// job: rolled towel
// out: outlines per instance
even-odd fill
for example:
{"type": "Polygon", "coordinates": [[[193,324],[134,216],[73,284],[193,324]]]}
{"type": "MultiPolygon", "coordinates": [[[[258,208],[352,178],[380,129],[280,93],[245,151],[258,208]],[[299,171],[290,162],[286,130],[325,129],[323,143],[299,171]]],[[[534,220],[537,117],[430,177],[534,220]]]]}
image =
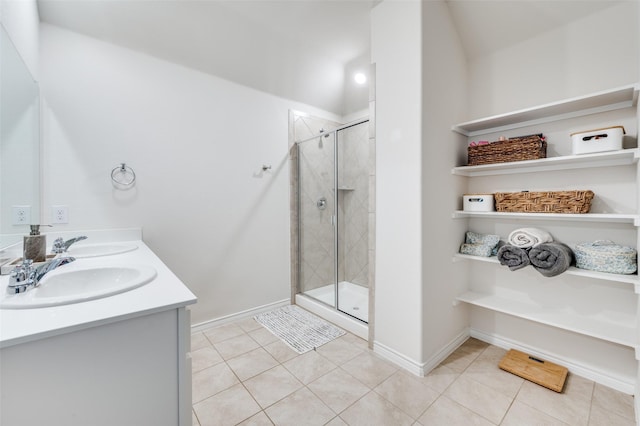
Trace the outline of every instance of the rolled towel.
{"type": "Polygon", "coordinates": [[[538,228],[520,228],[511,232],[508,238],[508,242],[513,245],[520,248],[528,248],[535,247],[543,243],[552,242],[553,240],[552,236],[547,232],[538,228]]]}
{"type": "Polygon", "coordinates": [[[545,277],[552,277],[560,274],[568,269],[574,262],[575,257],[570,247],[562,243],[555,242],[544,243],[530,249],[529,254],[530,261],[533,267],[545,277]]]}
{"type": "Polygon", "coordinates": [[[525,267],[531,264],[527,250],[515,246],[510,244],[504,244],[498,251],[497,255],[498,259],[502,265],[508,266],[511,271],[514,271],[525,267]]]}

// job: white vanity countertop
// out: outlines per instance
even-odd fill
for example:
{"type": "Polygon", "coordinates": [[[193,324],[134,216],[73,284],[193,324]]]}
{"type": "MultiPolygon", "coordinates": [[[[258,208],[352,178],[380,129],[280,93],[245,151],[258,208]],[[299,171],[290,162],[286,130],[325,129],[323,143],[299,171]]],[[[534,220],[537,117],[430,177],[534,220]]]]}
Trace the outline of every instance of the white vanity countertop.
{"type": "MultiPolygon", "coordinates": [[[[74,331],[185,306],[196,303],[196,297],[148,247],[141,239],[141,233],[126,233],[125,240],[116,241],[137,244],[137,249],[129,252],[115,255],[90,258],[80,258],[71,264],[94,265],[147,265],[156,269],[157,277],[150,283],[129,291],[100,299],[77,303],[51,307],[28,309],[0,309],[0,348],[6,347],[74,331]]],[[[111,238],[107,241],[102,240],[98,234],[94,240],[88,232],[83,235],[90,235],[87,244],[95,244],[115,241],[111,238]]],[[[0,276],[0,291],[5,292],[9,279],[8,275],[0,276]]],[[[77,232],[64,237],[70,238],[83,233],[77,232]]],[[[48,247],[54,239],[47,237],[48,247]]]]}

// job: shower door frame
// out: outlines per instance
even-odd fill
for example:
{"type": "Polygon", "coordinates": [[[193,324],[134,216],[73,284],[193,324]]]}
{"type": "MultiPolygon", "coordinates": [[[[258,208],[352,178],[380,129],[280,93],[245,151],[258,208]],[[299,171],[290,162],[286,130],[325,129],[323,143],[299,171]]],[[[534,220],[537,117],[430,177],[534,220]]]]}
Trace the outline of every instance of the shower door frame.
{"type": "Polygon", "coordinates": [[[339,309],[339,216],[339,194],[338,187],[339,171],[338,162],[339,158],[338,147],[338,132],[353,127],[369,122],[369,118],[358,119],[328,131],[322,131],[317,135],[309,137],[299,141],[295,141],[296,151],[296,163],[298,182],[297,181],[296,208],[298,213],[297,224],[298,229],[297,242],[297,255],[298,260],[296,273],[297,289],[300,294],[305,294],[302,290],[302,265],[300,252],[302,249],[301,234],[302,222],[300,199],[300,155],[299,148],[300,144],[316,139],[326,137],[333,132],[333,147],[334,151],[333,160],[333,169],[334,204],[332,221],[333,227],[333,247],[334,253],[333,260],[334,272],[333,276],[334,296],[334,305],[332,306],[318,299],[314,298],[313,299],[343,314],[363,323],[368,324],[368,322],[339,309]]]}

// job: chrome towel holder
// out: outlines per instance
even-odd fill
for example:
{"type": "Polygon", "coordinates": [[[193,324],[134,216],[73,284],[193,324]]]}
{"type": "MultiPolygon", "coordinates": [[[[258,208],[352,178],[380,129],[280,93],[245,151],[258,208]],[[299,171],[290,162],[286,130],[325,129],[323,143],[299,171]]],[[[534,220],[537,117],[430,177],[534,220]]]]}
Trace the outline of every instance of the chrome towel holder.
{"type": "Polygon", "coordinates": [[[121,163],[120,166],[115,167],[111,172],[111,178],[114,183],[118,185],[129,186],[133,185],[136,180],[136,175],[134,171],[131,167],[127,166],[126,163],[121,163]]]}

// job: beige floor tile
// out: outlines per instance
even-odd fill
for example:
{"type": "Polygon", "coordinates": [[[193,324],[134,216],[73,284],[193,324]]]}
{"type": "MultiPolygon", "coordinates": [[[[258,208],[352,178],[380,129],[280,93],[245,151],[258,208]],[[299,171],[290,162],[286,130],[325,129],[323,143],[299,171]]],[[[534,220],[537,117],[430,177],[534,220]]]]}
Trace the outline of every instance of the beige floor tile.
{"type": "Polygon", "coordinates": [[[414,419],[418,419],[423,412],[441,395],[421,381],[420,378],[413,376],[403,371],[398,371],[373,390],[392,403],[414,419]]]}
{"type": "Polygon", "coordinates": [[[310,351],[284,363],[282,365],[299,379],[305,385],[324,375],[337,367],[336,365],[327,359],[320,355],[315,351],[310,351]]]}
{"type": "Polygon", "coordinates": [[[455,402],[445,396],[441,396],[434,402],[418,420],[420,425],[429,426],[433,425],[458,426],[492,426],[493,424],[486,419],[470,410],[455,402]]]}
{"type": "Polygon", "coordinates": [[[263,328],[263,326],[259,323],[252,317],[241,319],[233,323],[238,326],[243,330],[246,332],[249,332],[254,330],[263,328]]]}
{"type": "Polygon", "coordinates": [[[214,348],[209,346],[191,352],[192,362],[192,372],[194,373],[215,365],[219,363],[224,361],[222,358],[214,348]]]}
{"type": "Polygon", "coordinates": [[[231,323],[205,330],[203,333],[209,341],[213,344],[221,342],[230,338],[238,336],[245,333],[237,324],[231,323]]]}
{"type": "Polygon", "coordinates": [[[302,383],[298,380],[286,369],[280,365],[264,372],[244,382],[245,386],[260,405],[265,408],[303,387],[302,383]]]}
{"type": "Polygon", "coordinates": [[[445,366],[438,366],[426,375],[422,380],[425,384],[429,386],[433,389],[441,393],[445,391],[460,375],[460,373],[457,373],[449,368],[445,366]]]}
{"type": "Polygon", "coordinates": [[[214,348],[219,352],[223,359],[228,360],[258,348],[259,344],[248,335],[243,333],[242,335],[236,336],[214,344],[214,348]]]}
{"type": "Polygon", "coordinates": [[[324,426],[348,426],[340,417],[336,417],[333,419],[324,426]]]}
{"type": "Polygon", "coordinates": [[[192,426],[201,426],[199,422],[195,413],[196,412],[192,410],[192,426]]]}
{"type": "Polygon", "coordinates": [[[588,379],[578,376],[569,373],[566,380],[562,395],[566,395],[574,399],[578,399],[582,400],[591,401],[593,396],[595,383],[588,379]]]}
{"type": "Polygon", "coordinates": [[[300,426],[307,425],[311,426],[315,425],[320,426],[324,425],[334,417],[335,413],[310,391],[306,388],[302,388],[276,403],[265,410],[267,414],[276,426],[300,426]]]}
{"type": "Polygon", "coordinates": [[[235,425],[261,411],[259,406],[247,391],[240,383],[234,386],[194,405],[194,409],[202,426],[212,426],[235,425]]]}
{"type": "Polygon", "coordinates": [[[373,388],[381,383],[398,370],[398,368],[387,362],[368,352],[365,352],[341,366],[345,370],[368,387],[373,388]]]}
{"type": "Polygon", "coordinates": [[[235,375],[224,362],[211,367],[207,368],[192,375],[192,399],[194,403],[198,402],[211,396],[236,384],[239,382],[235,375]]]}
{"type": "Polygon", "coordinates": [[[193,351],[207,347],[211,347],[212,345],[210,341],[205,337],[204,333],[200,332],[196,332],[198,333],[193,333],[191,336],[191,351],[193,351]]]}
{"type": "Polygon", "coordinates": [[[229,360],[227,363],[241,381],[246,380],[280,364],[272,356],[262,348],[259,348],[229,360]]]}
{"type": "Polygon", "coordinates": [[[499,424],[506,413],[512,401],[512,399],[496,391],[489,387],[462,375],[445,391],[444,395],[467,408],[484,417],[495,424],[499,424]]]}
{"type": "Polygon", "coordinates": [[[359,346],[350,342],[345,339],[336,339],[318,348],[317,347],[317,352],[330,360],[337,365],[341,365],[349,361],[364,352],[365,350],[359,346]]]}
{"type": "Polygon", "coordinates": [[[280,339],[264,327],[260,328],[249,332],[248,333],[256,342],[262,346],[265,346],[273,342],[281,340],[280,339]]]}
{"type": "Polygon", "coordinates": [[[239,424],[238,426],[271,426],[274,424],[263,411],[262,411],[257,414],[239,424]]]}
{"type": "Polygon", "coordinates": [[[309,384],[308,388],[336,413],[340,413],[349,406],[368,393],[370,389],[345,371],[340,369],[336,369],[309,384]]]}
{"type": "Polygon", "coordinates": [[[468,338],[457,350],[464,350],[462,351],[481,353],[487,348],[491,346],[491,345],[487,343],[472,337],[468,338]]]}
{"type": "Polygon", "coordinates": [[[585,399],[583,394],[582,383],[580,383],[572,388],[569,380],[575,382],[581,382],[586,380],[570,374],[563,393],[558,393],[528,381],[524,382],[516,398],[516,400],[539,410],[560,420],[573,425],[587,425],[591,401],[590,397],[585,399]]]}
{"type": "Polygon", "coordinates": [[[595,384],[593,396],[593,405],[602,408],[607,411],[617,414],[630,419],[634,419],[634,397],[604,386],[603,385],[595,384]]]}
{"type": "Polygon", "coordinates": [[[264,346],[264,349],[268,351],[273,357],[281,363],[285,362],[300,355],[284,343],[279,340],[264,346]]]}
{"type": "Polygon", "coordinates": [[[395,426],[412,425],[414,420],[381,396],[374,392],[370,392],[340,414],[341,419],[351,426],[395,426]]]}
{"type": "Polygon", "coordinates": [[[468,377],[497,391],[512,399],[516,396],[524,381],[525,380],[515,375],[502,370],[496,367],[494,371],[474,372],[470,371],[471,366],[461,375],[468,377]]]}
{"type": "Polygon", "coordinates": [[[347,333],[339,338],[339,340],[344,340],[364,350],[368,350],[368,342],[365,340],[359,337],[347,332],[347,333]]]}
{"type": "Polygon", "coordinates": [[[512,405],[500,426],[566,426],[567,424],[541,411],[520,402],[515,401],[512,405]]]}
{"type": "Polygon", "coordinates": [[[591,426],[636,426],[635,420],[624,417],[610,411],[608,411],[599,406],[593,404],[591,409],[589,422],[588,425],[591,426]]]}
{"type": "Polygon", "coordinates": [[[480,349],[471,347],[465,348],[460,347],[445,359],[440,365],[445,366],[450,369],[457,373],[462,373],[466,368],[470,366],[473,361],[480,355],[481,351],[480,349]]]}
{"type": "Polygon", "coordinates": [[[517,394],[524,381],[521,377],[502,370],[498,367],[499,363],[506,353],[506,350],[493,346],[489,346],[467,367],[463,374],[502,393],[513,399],[517,394]]]}

